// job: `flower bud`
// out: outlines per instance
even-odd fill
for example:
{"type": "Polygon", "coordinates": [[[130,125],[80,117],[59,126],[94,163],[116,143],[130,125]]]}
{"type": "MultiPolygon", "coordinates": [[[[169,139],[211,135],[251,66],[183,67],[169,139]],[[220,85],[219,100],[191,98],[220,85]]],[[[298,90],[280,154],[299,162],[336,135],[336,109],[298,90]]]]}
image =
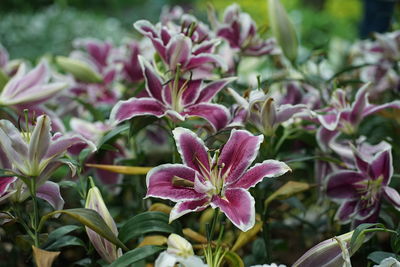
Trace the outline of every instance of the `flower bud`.
{"type": "Polygon", "coordinates": [[[102,78],[100,74],[96,71],[92,69],[90,65],[83,61],[66,57],[61,56],[57,56],[56,59],[57,64],[64,70],[67,72],[71,73],[75,78],[81,81],[91,83],[98,83],[102,82],[102,78]]]}
{"type": "Polygon", "coordinates": [[[270,23],[273,35],[274,35],[284,54],[291,62],[295,62],[297,57],[298,51],[298,41],[296,33],[293,25],[291,22],[285,9],[279,0],[269,0],[268,4],[270,23]]]}
{"type": "MultiPolygon", "coordinates": [[[[106,206],[99,190],[96,186],[93,186],[88,192],[85,208],[95,210],[104,220],[113,233],[118,237],[118,231],[115,223],[106,206]]],[[[87,227],[86,228],[87,233],[91,242],[101,257],[109,263],[111,263],[115,260],[122,255],[122,250],[117,248],[114,244],[105,239],[95,232],[87,227]]]]}

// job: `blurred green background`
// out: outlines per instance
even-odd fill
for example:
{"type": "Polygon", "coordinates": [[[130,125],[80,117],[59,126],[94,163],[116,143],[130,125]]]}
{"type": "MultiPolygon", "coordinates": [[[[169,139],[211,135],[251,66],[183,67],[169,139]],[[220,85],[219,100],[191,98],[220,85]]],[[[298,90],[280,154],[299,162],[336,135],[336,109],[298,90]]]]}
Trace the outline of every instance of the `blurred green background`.
{"type": "MultiPolygon", "coordinates": [[[[33,60],[46,53],[57,54],[68,54],[71,49],[72,40],[78,37],[89,37],[112,40],[117,43],[127,36],[131,37],[136,35],[131,24],[136,20],[145,18],[155,23],[158,19],[162,6],[182,5],[185,9],[206,20],[207,3],[213,3],[221,16],[225,7],[235,2],[239,3],[246,12],[250,13],[259,26],[268,26],[267,9],[267,0],[240,0],[236,1],[220,0],[207,1],[203,0],[182,1],[176,0],[149,0],[145,1],[133,0],[38,0],[0,0],[0,42],[9,50],[11,58],[25,58],[33,60]]],[[[358,26],[362,10],[361,0],[282,0],[299,33],[302,45],[310,49],[323,48],[327,46],[331,38],[340,37],[351,41],[357,38],[358,26]]]]}

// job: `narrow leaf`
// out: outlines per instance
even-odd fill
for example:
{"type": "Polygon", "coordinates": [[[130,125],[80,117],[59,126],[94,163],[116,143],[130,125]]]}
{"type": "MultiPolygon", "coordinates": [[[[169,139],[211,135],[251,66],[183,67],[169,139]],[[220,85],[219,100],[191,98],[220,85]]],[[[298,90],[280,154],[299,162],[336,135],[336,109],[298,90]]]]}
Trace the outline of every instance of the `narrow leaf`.
{"type": "Polygon", "coordinates": [[[61,237],[52,243],[45,247],[47,251],[48,250],[57,250],[67,246],[78,246],[85,247],[85,243],[80,239],[78,237],[66,235],[61,237]]]}
{"type": "Polygon", "coordinates": [[[306,183],[293,181],[289,181],[281,187],[271,195],[265,200],[265,206],[268,206],[270,202],[276,199],[286,199],[294,195],[295,194],[308,190],[311,186],[310,185],[306,183]]]}
{"type": "Polygon", "coordinates": [[[59,210],[49,213],[42,217],[39,226],[39,230],[44,226],[45,221],[54,215],[59,213],[67,215],[83,224],[91,229],[106,239],[119,247],[124,248],[122,249],[128,250],[124,244],[117,238],[108,226],[100,215],[95,211],[90,209],[80,208],[75,209],[59,210]]]}
{"type": "Polygon", "coordinates": [[[101,148],[103,144],[107,143],[107,142],[121,133],[128,130],[129,129],[129,125],[128,124],[124,124],[124,125],[119,126],[115,128],[109,132],[104,136],[100,139],[98,146],[99,150],[101,148]]]}
{"type": "Polygon", "coordinates": [[[109,267],[118,267],[131,266],[135,266],[133,264],[148,257],[160,252],[165,249],[164,247],[156,246],[142,246],[144,247],[137,248],[126,253],[111,264],[109,267]]]}
{"type": "Polygon", "coordinates": [[[125,243],[132,239],[133,239],[148,233],[174,233],[181,234],[182,231],[179,222],[175,221],[169,225],[169,217],[167,214],[160,212],[144,212],[130,219],[120,228],[119,235],[120,240],[125,243]]]}
{"type": "Polygon", "coordinates": [[[263,225],[263,222],[259,221],[254,225],[254,227],[249,230],[245,232],[241,232],[235,243],[231,249],[231,251],[235,251],[239,249],[249,242],[252,241],[261,230],[263,225]]]}
{"type": "Polygon", "coordinates": [[[245,266],[242,260],[239,255],[232,251],[227,251],[224,257],[224,260],[227,262],[228,266],[233,267],[243,267],[245,266]]]}

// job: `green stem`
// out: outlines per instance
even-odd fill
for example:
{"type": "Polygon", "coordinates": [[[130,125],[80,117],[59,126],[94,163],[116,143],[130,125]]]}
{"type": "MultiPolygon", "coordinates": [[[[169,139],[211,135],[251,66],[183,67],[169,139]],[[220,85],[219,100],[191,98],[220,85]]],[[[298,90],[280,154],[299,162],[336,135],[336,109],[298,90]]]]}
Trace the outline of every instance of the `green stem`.
{"type": "Polygon", "coordinates": [[[267,207],[267,205],[264,209],[263,216],[263,224],[264,222],[263,229],[263,238],[266,249],[266,259],[267,263],[271,262],[271,255],[272,251],[271,244],[270,225],[268,221],[269,217],[269,211],[267,207]]]}
{"type": "Polygon", "coordinates": [[[219,213],[219,209],[217,207],[214,211],[213,217],[209,233],[208,234],[208,242],[210,245],[212,241],[215,233],[215,227],[218,220],[219,213]]]}
{"type": "Polygon", "coordinates": [[[29,190],[32,198],[33,204],[33,212],[32,227],[34,231],[34,243],[36,247],[39,247],[39,237],[38,228],[39,220],[38,203],[36,195],[36,191],[37,187],[36,183],[36,179],[35,177],[31,177],[30,180],[29,190]]]}

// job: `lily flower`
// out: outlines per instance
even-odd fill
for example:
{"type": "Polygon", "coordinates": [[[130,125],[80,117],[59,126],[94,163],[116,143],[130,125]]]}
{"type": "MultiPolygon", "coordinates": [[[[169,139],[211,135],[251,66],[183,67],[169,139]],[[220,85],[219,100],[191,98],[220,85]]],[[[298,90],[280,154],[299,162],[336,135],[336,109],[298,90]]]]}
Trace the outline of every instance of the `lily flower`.
{"type": "MultiPolygon", "coordinates": [[[[103,218],[107,225],[116,236],[118,236],[118,231],[114,220],[108,210],[105,204],[101,194],[99,190],[96,186],[89,189],[86,202],[85,208],[90,209],[97,211],[102,218],[103,218]]],[[[103,259],[109,263],[113,262],[121,256],[122,256],[122,252],[121,248],[117,248],[116,245],[105,239],[99,235],[99,234],[87,227],[85,227],[89,238],[96,250],[103,259]]]]}
{"type": "Polygon", "coordinates": [[[165,84],[163,82],[149,63],[144,59],[139,57],[142,67],[143,73],[145,77],[147,97],[138,98],[134,97],[124,101],[119,101],[116,106],[111,110],[110,121],[116,124],[137,116],[152,115],[160,118],[166,116],[176,121],[183,121],[188,117],[201,117],[208,121],[216,131],[226,126],[230,115],[228,109],[221,105],[209,103],[219,91],[236,78],[227,78],[215,81],[203,86],[201,80],[193,80],[187,81],[176,79],[165,84]]]}
{"type": "Polygon", "coordinates": [[[178,263],[183,267],[207,267],[208,265],[203,262],[200,257],[194,255],[193,249],[191,244],[187,240],[176,234],[172,234],[168,237],[167,244],[168,246],[167,251],[162,252],[158,257],[155,262],[155,267],[174,267],[178,263]]]}
{"type": "Polygon", "coordinates": [[[262,40],[257,33],[257,28],[255,23],[249,14],[242,12],[238,4],[233,4],[225,9],[223,23],[218,23],[216,31],[218,36],[223,38],[228,41],[231,48],[235,50],[239,50],[243,55],[252,56],[259,56],[267,54],[277,54],[279,50],[274,39],[262,40]]]}
{"type": "MultiPolygon", "coordinates": [[[[8,177],[0,177],[0,203],[6,199],[10,199],[16,202],[21,202],[27,199],[30,195],[29,191],[26,185],[19,179],[15,176],[8,177]]],[[[56,183],[47,180],[44,184],[39,185],[36,192],[36,196],[46,201],[56,210],[62,209],[64,205],[64,201],[61,195],[59,185],[56,183]]],[[[12,169],[12,166],[6,155],[0,147],[0,165],[1,169],[12,169]]]]}
{"type": "Polygon", "coordinates": [[[337,212],[336,217],[340,222],[345,223],[352,221],[354,226],[366,222],[376,222],[380,209],[382,196],[397,209],[400,210],[400,196],[398,192],[389,186],[393,172],[392,158],[391,151],[391,147],[386,145],[383,150],[376,153],[373,157],[370,155],[366,156],[355,149],[353,151],[354,155],[354,159],[357,169],[356,171],[350,170],[340,170],[333,173],[327,178],[327,196],[342,202],[337,212]]]}
{"type": "Polygon", "coordinates": [[[80,136],[76,135],[70,136],[67,135],[63,136],[59,133],[51,135],[51,123],[50,118],[46,115],[42,115],[37,118],[35,127],[31,132],[28,128],[26,132],[20,132],[9,120],[0,120],[0,145],[3,150],[10,161],[15,171],[24,176],[29,177],[48,176],[50,171],[54,171],[56,165],[60,164],[59,158],[63,154],[73,145],[80,143],[87,143],[95,150],[94,144],[80,136]]]}
{"type": "Polygon", "coordinates": [[[24,105],[25,107],[28,105],[35,105],[44,102],[56,94],[67,86],[67,84],[62,82],[57,82],[49,83],[51,75],[49,66],[44,60],[37,67],[28,72],[25,64],[23,62],[19,67],[17,73],[12,77],[4,87],[0,95],[0,105],[7,106],[24,105]]]}
{"type": "Polygon", "coordinates": [[[277,107],[273,98],[267,96],[263,91],[259,90],[255,90],[251,91],[249,96],[249,100],[247,100],[241,96],[236,92],[230,88],[228,90],[242,108],[247,111],[247,117],[250,122],[262,133],[268,136],[274,135],[276,128],[282,123],[290,119],[295,115],[307,110],[307,106],[302,104],[295,105],[287,104],[281,105],[277,107]]]}
{"type": "Polygon", "coordinates": [[[194,79],[206,78],[210,76],[216,65],[226,70],[226,65],[223,59],[213,53],[218,42],[215,40],[202,40],[197,43],[192,40],[193,33],[192,29],[182,33],[159,24],[156,27],[146,20],[139,20],[133,26],[142,34],[151,40],[155,49],[162,60],[167,66],[169,71],[176,72],[178,63],[181,65],[180,70],[182,73],[186,73],[190,71],[194,79]]]}
{"type": "Polygon", "coordinates": [[[283,175],[291,169],[285,163],[274,160],[267,160],[248,169],[256,157],[260,146],[263,140],[263,135],[255,136],[244,130],[232,130],[231,135],[224,147],[211,158],[209,151],[201,139],[188,129],[179,127],[174,129],[173,133],[183,164],[164,164],[152,169],[147,175],[147,197],[156,197],[171,200],[177,202],[170,214],[170,222],[188,213],[203,210],[210,205],[214,209],[219,208],[237,228],[243,231],[247,231],[253,227],[255,222],[255,202],[248,190],[260,182],[266,177],[275,177],[283,175]]]}
{"type": "Polygon", "coordinates": [[[344,91],[340,89],[336,90],[333,98],[334,100],[332,106],[325,109],[321,110],[322,114],[318,115],[318,119],[321,124],[326,130],[331,131],[339,130],[347,134],[354,134],[357,130],[358,126],[365,117],[387,108],[393,108],[400,109],[400,102],[399,100],[379,105],[371,104],[368,99],[369,95],[369,91],[370,82],[359,89],[357,93],[354,101],[351,105],[346,99],[346,95],[344,91]]]}

